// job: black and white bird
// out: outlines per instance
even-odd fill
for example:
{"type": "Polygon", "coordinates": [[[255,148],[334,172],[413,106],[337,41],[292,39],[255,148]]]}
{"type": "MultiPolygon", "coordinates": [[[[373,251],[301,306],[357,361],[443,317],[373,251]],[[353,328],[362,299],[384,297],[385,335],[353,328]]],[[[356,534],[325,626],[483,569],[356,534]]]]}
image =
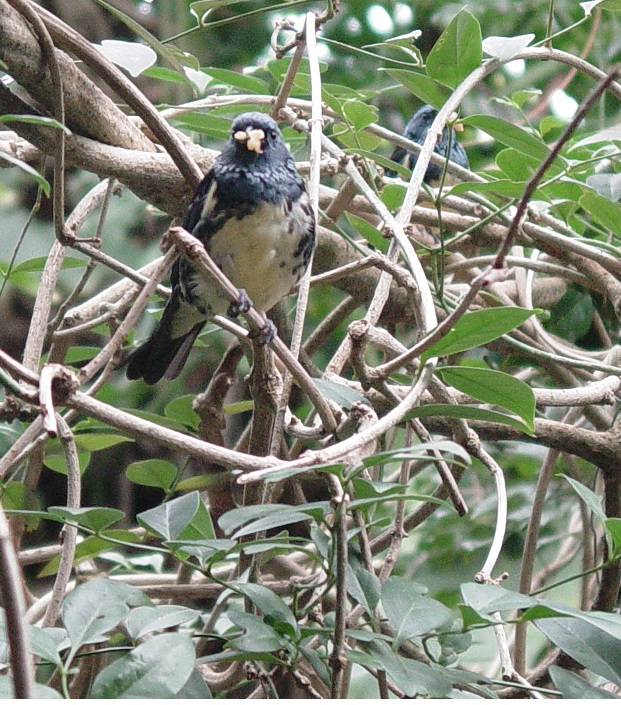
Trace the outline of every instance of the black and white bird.
{"type": "MultiPolygon", "coordinates": [[[[422,146],[429,130],[437,114],[437,110],[428,105],[424,105],[415,112],[407,124],[404,133],[404,137],[422,146]]],[[[450,152],[448,159],[461,167],[469,168],[468,158],[464,149],[457,139],[455,131],[451,128],[445,127],[434,149],[434,153],[446,158],[450,143],[450,152]]],[[[396,146],[390,158],[391,160],[405,165],[413,171],[419,156],[401,147],[396,146]]],[[[443,171],[442,167],[430,162],[428,166],[423,180],[426,184],[435,185],[439,180],[443,171]]],[[[394,177],[398,175],[396,171],[387,169],[385,172],[387,176],[394,177]]]]}
{"type": "MultiPolygon", "coordinates": [[[[231,137],[196,191],[183,224],[184,228],[200,240],[213,260],[233,284],[245,294],[259,311],[266,312],[289,293],[307,269],[315,242],[315,220],[305,187],[276,122],[268,116],[257,112],[240,114],[232,123],[231,137]]],[[[195,340],[207,319],[214,315],[227,313],[233,316],[239,313],[216,284],[195,268],[187,259],[179,258],[173,266],[171,276],[172,292],[157,326],[147,341],[129,355],[127,362],[127,377],[154,384],[162,378],[173,379],[180,373],[195,340]]]]}

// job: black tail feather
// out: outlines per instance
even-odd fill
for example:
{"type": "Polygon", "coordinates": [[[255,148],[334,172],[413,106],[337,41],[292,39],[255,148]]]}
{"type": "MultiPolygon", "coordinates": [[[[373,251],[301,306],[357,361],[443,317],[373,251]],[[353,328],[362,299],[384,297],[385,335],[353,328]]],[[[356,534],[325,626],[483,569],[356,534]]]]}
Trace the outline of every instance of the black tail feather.
{"type": "Polygon", "coordinates": [[[127,366],[126,375],[129,380],[143,379],[147,384],[151,385],[156,383],[165,376],[168,379],[173,379],[179,375],[186,361],[193,344],[204,325],[204,321],[198,322],[186,333],[174,338],[172,334],[174,318],[179,309],[179,302],[177,297],[173,294],[166,307],[159,323],[149,338],[128,356],[125,362],[127,366]]]}

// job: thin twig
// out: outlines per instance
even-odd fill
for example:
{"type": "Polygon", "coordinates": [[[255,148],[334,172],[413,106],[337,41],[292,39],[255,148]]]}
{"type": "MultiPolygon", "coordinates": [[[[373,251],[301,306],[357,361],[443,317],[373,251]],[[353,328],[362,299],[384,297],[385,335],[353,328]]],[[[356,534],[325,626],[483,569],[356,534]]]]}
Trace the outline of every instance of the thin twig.
{"type": "MultiPolygon", "coordinates": [[[[66,524],[61,531],[61,541],[62,549],[58,568],[50,600],[42,623],[42,627],[50,627],[54,626],[58,618],[71,573],[74,558],[78,532],[77,526],[66,524]]],[[[66,506],[71,509],[80,507],[81,487],[81,474],[77,449],[72,431],[62,416],[57,415],[57,422],[60,433],[60,439],[65,453],[67,472],[67,491],[66,506]]]]}
{"type": "Polygon", "coordinates": [[[0,591],[4,605],[14,688],[14,697],[18,699],[28,699],[34,697],[33,688],[36,683],[32,658],[29,652],[24,616],[26,612],[22,585],[22,575],[14,548],[9,527],[2,505],[0,503],[0,591]]]}

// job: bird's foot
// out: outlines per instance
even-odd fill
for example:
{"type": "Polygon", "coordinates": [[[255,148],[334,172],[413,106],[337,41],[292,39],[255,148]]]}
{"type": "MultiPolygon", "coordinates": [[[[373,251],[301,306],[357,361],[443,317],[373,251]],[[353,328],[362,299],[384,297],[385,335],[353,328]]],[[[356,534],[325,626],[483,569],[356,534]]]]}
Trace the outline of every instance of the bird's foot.
{"type": "Polygon", "coordinates": [[[276,337],[277,331],[275,324],[270,320],[266,318],[265,323],[262,327],[255,331],[251,331],[249,334],[249,338],[261,346],[266,345],[272,341],[276,337]]]}
{"type": "Polygon", "coordinates": [[[252,306],[252,302],[244,289],[238,289],[238,300],[231,302],[227,310],[227,315],[232,318],[236,318],[241,314],[247,312],[252,306]]]}

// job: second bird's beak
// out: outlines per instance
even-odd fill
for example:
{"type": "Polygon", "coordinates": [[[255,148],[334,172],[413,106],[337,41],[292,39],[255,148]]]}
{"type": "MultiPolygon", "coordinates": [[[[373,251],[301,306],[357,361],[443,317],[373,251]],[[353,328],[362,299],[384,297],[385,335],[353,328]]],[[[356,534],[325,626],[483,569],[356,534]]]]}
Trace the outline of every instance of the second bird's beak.
{"type": "Polygon", "coordinates": [[[264,152],[262,148],[265,135],[263,130],[255,128],[249,128],[245,131],[239,130],[232,135],[234,139],[239,142],[246,142],[246,146],[248,150],[253,151],[260,155],[264,152]]]}

